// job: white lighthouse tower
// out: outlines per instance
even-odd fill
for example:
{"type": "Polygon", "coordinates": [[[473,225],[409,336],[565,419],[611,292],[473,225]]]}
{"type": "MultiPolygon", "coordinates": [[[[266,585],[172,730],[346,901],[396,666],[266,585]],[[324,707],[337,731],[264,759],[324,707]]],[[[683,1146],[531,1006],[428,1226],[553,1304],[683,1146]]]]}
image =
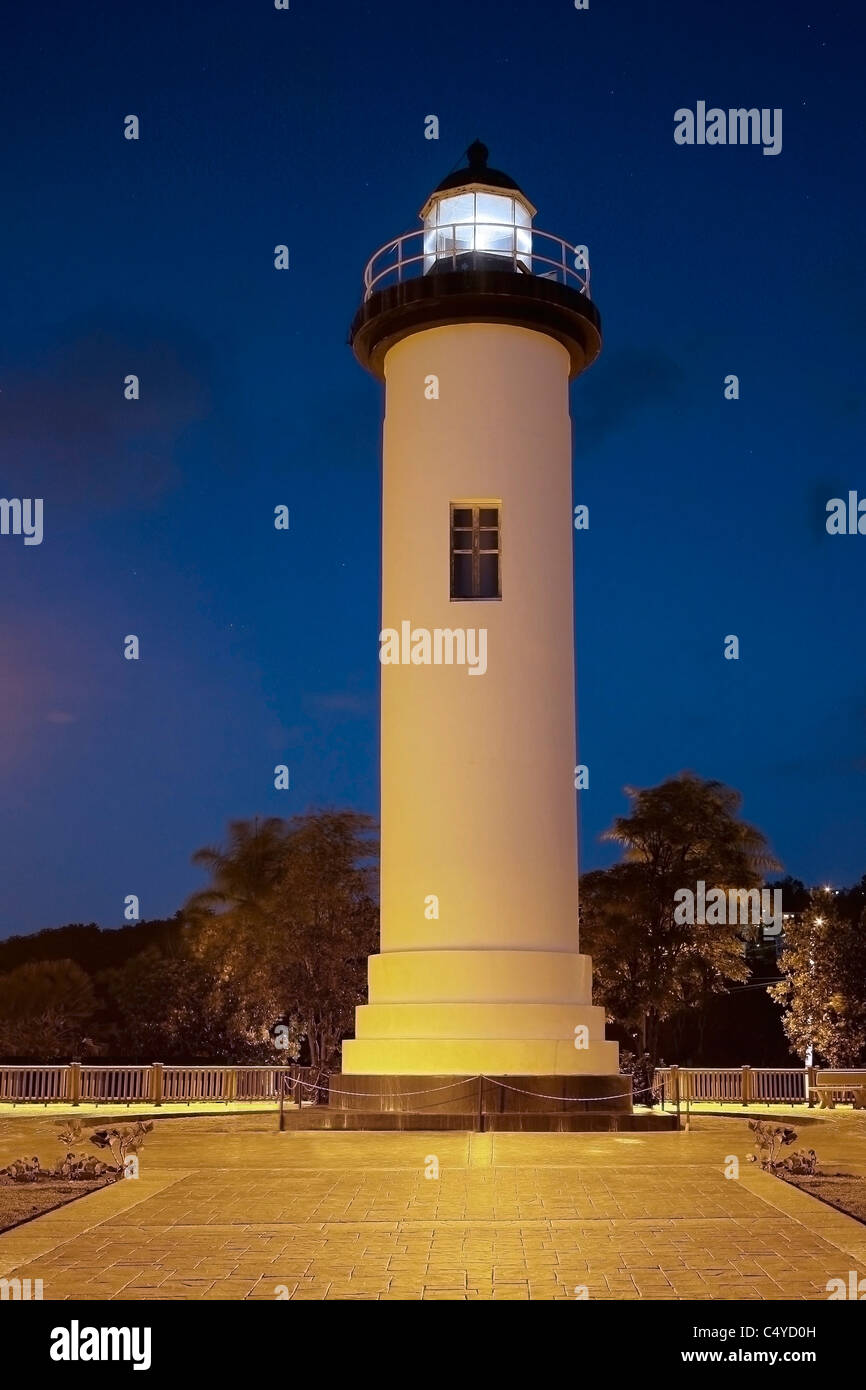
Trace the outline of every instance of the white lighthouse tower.
{"type": "Polygon", "coordinates": [[[488,1077],[490,1110],[555,1109],[548,1096],[631,1111],[629,1079],[618,1076],[618,1045],[605,1040],[603,1010],[591,1003],[591,961],[579,953],[576,809],[570,381],[594,361],[601,347],[599,314],[590,298],[586,258],[573,246],[533,227],[534,208],[512,178],[487,166],[487,149],[477,141],[468,151],[468,166],[444,179],[421,210],[422,228],[388,243],[366,266],[364,299],[352,325],[351,342],[358,360],[386,384],[383,459],[381,774],[381,949],[369,962],[369,1003],[357,1009],[355,1040],[344,1042],[341,1092],[372,1109],[429,1112],[473,1092],[467,1078],[488,1077]]]}

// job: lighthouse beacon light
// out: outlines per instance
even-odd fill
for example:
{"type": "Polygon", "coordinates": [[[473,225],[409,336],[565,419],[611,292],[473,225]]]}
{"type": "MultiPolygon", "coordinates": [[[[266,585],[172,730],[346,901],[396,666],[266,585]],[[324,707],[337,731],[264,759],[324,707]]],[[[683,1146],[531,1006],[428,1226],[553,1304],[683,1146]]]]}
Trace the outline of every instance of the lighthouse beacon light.
{"type": "Polygon", "coordinates": [[[467,149],[468,166],[448,176],[436,187],[419,212],[423,226],[384,243],[370,259],[364,273],[365,299],[380,290],[418,276],[445,271],[509,270],[533,275],[568,286],[589,296],[590,276],[586,247],[533,227],[536,209],[511,177],[487,166],[488,148],[477,140],[467,149]]]}

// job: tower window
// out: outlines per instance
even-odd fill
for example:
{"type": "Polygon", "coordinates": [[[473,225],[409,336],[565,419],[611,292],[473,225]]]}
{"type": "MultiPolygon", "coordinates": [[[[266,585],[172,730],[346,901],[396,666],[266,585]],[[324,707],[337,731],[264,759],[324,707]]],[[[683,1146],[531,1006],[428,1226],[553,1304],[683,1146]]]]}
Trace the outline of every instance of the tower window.
{"type": "Polygon", "coordinates": [[[451,600],[488,600],[501,598],[500,558],[501,554],[501,509],[499,505],[480,505],[468,503],[451,503],[451,573],[450,594],[451,600]]]}

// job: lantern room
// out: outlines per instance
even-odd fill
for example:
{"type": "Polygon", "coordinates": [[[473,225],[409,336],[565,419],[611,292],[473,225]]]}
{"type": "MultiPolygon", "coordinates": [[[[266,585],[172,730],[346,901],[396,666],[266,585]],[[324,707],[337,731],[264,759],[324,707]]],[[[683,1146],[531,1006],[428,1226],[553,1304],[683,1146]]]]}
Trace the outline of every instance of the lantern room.
{"type": "Polygon", "coordinates": [[[476,140],[467,150],[468,166],[445,177],[420,211],[424,226],[424,274],[439,270],[511,269],[531,274],[532,220],[536,210],[509,175],[487,167],[488,149],[476,140]]]}

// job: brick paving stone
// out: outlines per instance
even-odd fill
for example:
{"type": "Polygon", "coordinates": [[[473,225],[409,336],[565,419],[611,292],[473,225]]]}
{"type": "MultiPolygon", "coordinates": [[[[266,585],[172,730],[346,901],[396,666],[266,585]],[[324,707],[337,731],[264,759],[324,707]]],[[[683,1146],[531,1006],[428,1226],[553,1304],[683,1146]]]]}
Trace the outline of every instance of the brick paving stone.
{"type": "MultiPolygon", "coordinates": [[[[582,1284],[595,1299],[825,1299],[827,1279],[853,1268],[866,1274],[865,1228],[788,1185],[742,1163],[739,1182],[723,1178],[727,1153],[748,1154],[752,1142],[743,1118],[699,1115],[688,1134],[600,1135],[274,1133],[272,1128],[232,1130],[233,1116],[158,1124],[142,1153],[142,1178],[94,1193],[0,1237],[0,1277],[42,1277],[47,1298],[277,1300],[277,1287],[285,1284],[290,1300],[570,1299],[582,1284]],[[427,1154],[440,1158],[439,1181],[424,1178],[427,1154]]],[[[866,1173],[866,1115],[835,1111],[810,1122],[809,1145],[845,1170],[866,1173]]],[[[49,1121],[0,1117],[0,1155],[27,1129],[26,1152],[49,1121]]]]}

